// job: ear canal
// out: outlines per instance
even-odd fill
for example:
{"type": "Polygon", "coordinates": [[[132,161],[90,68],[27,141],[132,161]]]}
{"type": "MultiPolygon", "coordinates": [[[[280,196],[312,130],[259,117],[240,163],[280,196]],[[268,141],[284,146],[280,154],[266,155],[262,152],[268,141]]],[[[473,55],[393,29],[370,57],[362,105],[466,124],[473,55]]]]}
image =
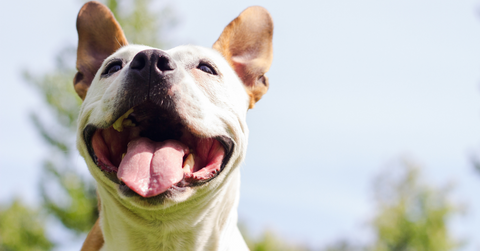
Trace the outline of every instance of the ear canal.
{"type": "Polygon", "coordinates": [[[250,104],[249,108],[253,108],[255,104],[267,91],[269,86],[268,79],[264,74],[269,70],[273,57],[273,48],[272,44],[273,32],[273,21],[268,11],[262,7],[254,6],[246,9],[224,29],[218,40],[214,43],[213,48],[220,52],[226,59],[243,82],[247,92],[250,97],[250,104]]]}
{"type": "Polygon", "coordinates": [[[78,45],[76,66],[78,71],[74,78],[74,88],[79,96],[84,99],[95,75],[106,57],[112,54],[121,47],[127,45],[128,43],[120,26],[109,9],[104,5],[96,1],[92,1],[87,3],[81,8],[77,17],[77,21],[76,25],[79,38],[78,45]]]}

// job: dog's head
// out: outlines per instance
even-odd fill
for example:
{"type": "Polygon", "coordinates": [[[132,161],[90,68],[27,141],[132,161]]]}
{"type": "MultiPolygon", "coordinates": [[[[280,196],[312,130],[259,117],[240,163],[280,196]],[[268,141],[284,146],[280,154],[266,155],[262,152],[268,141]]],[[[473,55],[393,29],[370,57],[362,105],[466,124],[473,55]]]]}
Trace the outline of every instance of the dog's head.
{"type": "Polygon", "coordinates": [[[164,205],[166,201],[180,202],[201,191],[208,192],[221,186],[243,159],[246,151],[248,131],[245,120],[246,112],[268,91],[268,78],[264,75],[268,70],[272,60],[272,43],[273,23],[267,11],[260,7],[249,7],[226,27],[212,49],[194,46],[180,46],[166,51],[141,45],[129,45],[121,28],[108,8],[98,2],[89,2],[82,7],[77,18],[79,41],[77,55],[77,73],[74,79],[75,90],[84,101],[79,116],[78,147],[98,185],[117,200],[133,202],[138,206],[164,205]]]}

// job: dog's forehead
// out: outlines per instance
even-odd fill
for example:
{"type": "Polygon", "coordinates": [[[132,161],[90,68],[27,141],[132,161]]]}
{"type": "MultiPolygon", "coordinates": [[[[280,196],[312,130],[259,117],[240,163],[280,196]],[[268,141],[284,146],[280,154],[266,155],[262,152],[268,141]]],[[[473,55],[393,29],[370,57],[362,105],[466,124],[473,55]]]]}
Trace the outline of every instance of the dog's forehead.
{"type": "Polygon", "coordinates": [[[218,63],[222,62],[226,62],[222,55],[213,49],[198,46],[186,45],[184,46],[179,46],[166,51],[174,60],[179,62],[188,63],[202,61],[208,61],[218,63]]]}
{"type": "Polygon", "coordinates": [[[110,59],[115,58],[122,58],[122,59],[130,61],[137,53],[141,51],[151,49],[155,49],[153,48],[148,46],[140,45],[126,45],[128,46],[124,46],[119,49],[114,53],[107,58],[104,62],[106,62],[110,59]]]}
{"type": "MultiPolygon", "coordinates": [[[[217,64],[228,66],[228,64],[220,53],[213,49],[199,46],[187,45],[183,45],[164,51],[177,63],[182,64],[186,66],[203,61],[215,62],[217,64]]],[[[107,58],[106,62],[113,58],[121,58],[127,61],[131,61],[136,54],[144,50],[157,49],[157,48],[141,45],[128,45],[121,48],[113,54],[107,58]]]]}

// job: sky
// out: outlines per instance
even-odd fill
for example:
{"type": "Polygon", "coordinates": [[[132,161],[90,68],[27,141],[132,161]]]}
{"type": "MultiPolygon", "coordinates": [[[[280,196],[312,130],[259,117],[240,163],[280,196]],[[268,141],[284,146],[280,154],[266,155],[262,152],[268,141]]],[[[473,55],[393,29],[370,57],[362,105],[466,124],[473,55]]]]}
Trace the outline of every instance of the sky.
{"type": "MultiPolygon", "coordinates": [[[[270,90],[248,115],[250,135],[246,162],[241,166],[242,182],[239,216],[255,234],[265,229],[272,229],[288,240],[319,247],[344,237],[365,242],[373,237],[367,223],[375,213],[372,182],[379,173],[405,158],[419,162],[423,168],[423,179],[434,186],[453,184],[451,199],[465,206],[465,213],[450,222],[454,236],[468,241],[462,250],[480,250],[480,176],[473,171],[472,157],[480,154],[480,0],[437,1],[427,0],[382,1],[378,0],[304,1],[184,1],[170,2],[180,23],[171,35],[174,45],[189,43],[210,47],[227,24],[249,5],[260,5],[269,10],[274,20],[274,60],[269,72],[270,90]]],[[[53,69],[55,54],[66,44],[76,44],[75,18],[82,1],[49,0],[39,1],[0,1],[0,56],[0,73],[3,90],[0,94],[1,115],[0,146],[0,202],[5,202],[16,196],[31,204],[39,203],[37,187],[42,157],[48,153],[28,118],[30,112],[41,107],[41,100],[35,92],[22,78],[21,73],[26,69],[41,74],[53,69]]],[[[64,249],[78,250],[80,243],[75,242],[64,249]]]]}

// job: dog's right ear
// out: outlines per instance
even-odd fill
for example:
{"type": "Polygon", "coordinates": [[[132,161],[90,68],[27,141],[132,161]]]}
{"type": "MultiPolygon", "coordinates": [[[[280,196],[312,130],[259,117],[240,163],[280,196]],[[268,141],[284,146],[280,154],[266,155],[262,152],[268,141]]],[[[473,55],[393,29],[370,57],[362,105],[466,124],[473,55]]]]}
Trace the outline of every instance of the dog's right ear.
{"type": "Polygon", "coordinates": [[[87,3],[81,8],[77,17],[77,21],[76,25],[79,38],[77,53],[77,59],[76,66],[78,71],[74,78],[74,86],[75,90],[82,100],[85,99],[87,92],[96,73],[105,59],[121,47],[127,45],[128,43],[120,26],[109,9],[104,5],[96,1],[92,1],[87,3]]]}

